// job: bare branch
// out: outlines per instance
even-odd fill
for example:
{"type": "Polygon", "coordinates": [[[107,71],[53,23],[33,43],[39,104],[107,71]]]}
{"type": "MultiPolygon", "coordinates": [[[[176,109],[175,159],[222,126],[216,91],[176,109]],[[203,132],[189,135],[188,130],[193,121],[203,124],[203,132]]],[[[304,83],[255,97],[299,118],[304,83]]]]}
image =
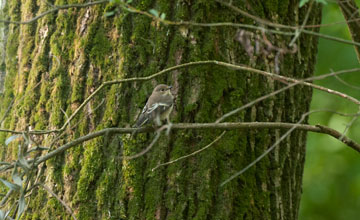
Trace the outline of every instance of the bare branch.
{"type": "MultiPolygon", "coordinates": [[[[294,123],[270,122],[244,122],[232,123],[226,122],[228,123],[184,123],[172,124],[171,128],[172,130],[187,129],[221,129],[225,130],[242,129],[263,129],[267,128],[276,129],[290,129],[294,127],[294,123]]],[[[34,162],[34,166],[36,166],[43,162],[44,162],[51,158],[56,156],[70,148],[97,137],[112,133],[123,134],[131,134],[134,132],[139,133],[152,132],[157,131],[151,127],[145,127],[143,128],[108,128],[98,131],[92,133],[81,137],[61,146],[54,150],[39,158],[34,162]]],[[[343,134],[331,128],[324,126],[320,125],[312,126],[314,125],[296,124],[295,129],[314,132],[319,133],[327,134],[339,140],[356,151],[360,153],[360,145],[349,138],[345,136],[340,140],[343,134]]],[[[14,163],[9,165],[5,165],[0,168],[0,172],[8,170],[14,167],[14,163]]],[[[32,160],[27,161],[32,164],[33,160],[32,160]]],[[[152,147],[146,147],[150,150],[152,147]]],[[[155,140],[153,144],[155,144],[155,140]]]]}
{"type": "MultiPolygon", "coordinates": [[[[222,0],[216,0],[216,2],[217,2],[228,7],[238,13],[244,16],[252,19],[258,22],[258,23],[266,25],[271,27],[289,29],[296,30],[299,28],[295,26],[290,26],[271,22],[267,20],[257,17],[246,12],[234,6],[233,5],[222,0]]],[[[358,42],[351,41],[323,34],[316,32],[303,29],[302,32],[308,34],[320,37],[326,39],[336,41],[347,44],[360,46],[360,43],[358,42]]]]}
{"type": "MultiPolygon", "coordinates": [[[[319,76],[311,77],[308,78],[303,80],[295,80],[294,83],[290,84],[287,86],[267,94],[256,99],[244,105],[225,114],[223,116],[216,120],[216,123],[218,123],[231,116],[259,102],[277,94],[286,90],[297,85],[305,82],[306,81],[311,81],[319,79],[322,79],[329,76],[335,76],[338,74],[340,74],[340,72],[332,72],[332,73],[319,76]]],[[[354,103],[357,104],[358,104],[359,101],[354,98],[351,97],[350,99],[356,102],[354,103]]],[[[324,91],[326,90],[322,89],[320,90],[324,91]]],[[[327,92],[329,92],[329,88],[328,90],[327,88],[327,92]]],[[[330,92],[331,94],[333,90],[331,90],[330,92]]],[[[345,95],[346,94],[342,94],[341,96],[345,95]]],[[[338,91],[333,91],[336,92],[338,91]]]]}
{"type": "Polygon", "coordinates": [[[4,206],[8,199],[14,191],[15,190],[10,189],[9,190],[3,198],[0,203],[0,207],[4,206]]]}
{"type": "MultiPolygon", "coordinates": [[[[227,26],[247,28],[253,29],[257,29],[262,31],[285,35],[296,35],[296,33],[282,31],[269,29],[252,25],[233,23],[229,22],[211,23],[204,23],[188,22],[184,21],[180,22],[175,22],[159,18],[147,12],[139,10],[125,3],[121,3],[121,7],[130,12],[145,15],[166,25],[173,25],[182,26],[186,25],[208,27],[227,26]]],[[[65,10],[71,8],[82,8],[89,7],[95,5],[110,2],[107,0],[102,0],[100,1],[90,2],[82,4],[54,5],[53,5],[51,9],[42,13],[39,15],[26,21],[20,21],[0,20],[0,22],[4,23],[17,24],[21,25],[24,24],[30,24],[47,15],[61,10],[65,10]]],[[[228,3],[219,0],[215,0],[224,5],[245,16],[253,19],[259,23],[278,28],[285,28],[287,29],[298,30],[298,27],[274,23],[260,18],[250,14],[228,3]]],[[[308,34],[331,40],[336,41],[347,44],[360,46],[359,42],[345,40],[340,38],[335,37],[304,29],[302,32],[308,34]]]]}
{"type": "MultiPolygon", "coordinates": [[[[360,18],[359,9],[356,4],[354,0],[347,0],[346,3],[345,3],[341,1],[337,0],[337,2],[346,21],[353,19],[358,19],[360,18]]],[[[349,30],[350,33],[353,41],[360,41],[360,23],[359,21],[357,22],[351,22],[353,23],[347,22],[347,23],[349,30]]],[[[358,60],[359,63],[360,61],[360,46],[354,47],[358,60]]]]}
{"type": "Polygon", "coordinates": [[[0,125],[1,125],[8,115],[14,103],[15,99],[16,98],[12,99],[12,100],[9,105],[3,116],[0,121],[0,125]]]}
{"type": "Polygon", "coordinates": [[[347,86],[354,89],[360,90],[360,87],[358,86],[353,85],[340,78],[339,76],[335,75],[335,77],[338,81],[347,86]]]}
{"type": "Polygon", "coordinates": [[[347,23],[351,23],[355,22],[360,21],[360,18],[356,18],[358,19],[351,19],[347,21],[340,21],[331,23],[323,24],[306,25],[305,24],[305,28],[323,27],[327,27],[341,24],[347,23]]]}
{"type": "Polygon", "coordinates": [[[83,8],[105,3],[110,2],[107,0],[101,0],[99,1],[89,2],[81,4],[77,4],[59,5],[53,5],[51,9],[42,13],[41,14],[30,19],[26,21],[16,21],[4,20],[0,20],[1,23],[14,24],[23,25],[32,23],[45,16],[52,13],[56,12],[60,10],[65,10],[71,8],[83,8]]]}
{"type": "Polygon", "coordinates": [[[253,161],[248,165],[244,168],[238,172],[234,174],[230,177],[220,184],[220,187],[224,186],[226,184],[240,175],[252,167],[268,154],[277,146],[278,146],[280,142],[284,140],[286,137],[290,135],[292,131],[294,131],[297,127],[301,125],[300,123],[305,120],[306,116],[307,116],[312,113],[320,111],[318,110],[314,110],[316,111],[311,111],[303,114],[300,120],[295,124],[284,134],[278,139],[277,139],[275,143],[262,154],[253,161]]]}
{"type": "MultiPolygon", "coordinates": [[[[290,123],[272,122],[247,122],[249,123],[241,122],[237,123],[184,123],[172,124],[171,130],[186,129],[223,129],[227,130],[238,129],[262,129],[267,128],[282,129],[286,129],[291,128],[294,124],[290,123]]],[[[128,133],[130,134],[136,131],[136,133],[153,132],[156,130],[151,127],[146,127],[144,128],[109,128],[98,131],[81,137],[72,141],[41,157],[36,161],[36,164],[43,162],[72,147],[84,142],[106,134],[107,133],[116,133],[121,134],[128,133]]],[[[338,139],[342,134],[334,129],[328,128],[325,126],[320,127],[316,126],[308,125],[297,125],[296,129],[328,134],[338,139]]],[[[342,142],[348,145],[360,153],[360,145],[354,142],[345,136],[342,142]]]]}
{"type": "Polygon", "coordinates": [[[152,168],[152,171],[154,171],[160,167],[163,166],[169,165],[171,164],[187,158],[195,155],[205,150],[210,147],[223,137],[226,132],[227,131],[223,131],[216,139],[209,144],[202,148],[198,150],[193,152],[193,153],[183,156],[171,161],[165,163],[159,164],[156,167],[152,168]]]}
{"type": "Polygon", "coordinates": [[[227,22],[202,23],[186,21],[178,21],[180,22],[167,20],[157,17],[150,13],[145,11],[139,10],[132,6],[128,4],[124,4],[120,6],[131,13],[135,13],[143,15],[162,23],[165,25],[180,26],[188,26],[209,27],[218,27],[227,26],[239,28],[244,28],[251,29],[260,30],[264,32],[268,32],[276,34],[287,35],[294,35],[294,33],[293,32],[289,32],[270,29],[268,29],[261,27],[253,25],[237,23],[227,22]]]}
{"type": "Polygon", "coordinates": [[[298,37],[299,37],[305,26],[308,20],[310,13],[311,12],[314,1],[315,0],[310,0],[310,2],[307,12],[303,21],[303,23],[300,28],[295,31],[295,35],[291,41],[289,45],[289,46],[293,46],[293,45],[298,37]]]}
{"type": "Polygon", "coordinates": [[[77,219],[70,207],[62,200],[61,201],[60,197],[55,194],[50,188],[43,184],[40,184],[44,189],[58,200],[65,208],[71,215],[74,220],[78,220],[77,219]]]}
{"type": "Polygon", "coordinates": [[[360,101],[354,98],[342,93],[323,87],[310,83],[304,81],[310,81],[314,80],[323,79],[327,77],[350,72],[360,71],[360,68],[357,68],[348,70],[344,70],[306,79],[304,80],[298,80],[291,78],[268,72],[260,70],[245,66],[237,65],[219,61],[209,60],[210,61],[205,61],[191,62],[171,67],[158,72],[152,75],[145,77],[137,77],[125,79],[104,82],[87,98],[84,101],[74,112],[57,132],[64,130],[68,124],[78,113],[93,97],[105,87],[110,85],[124,83],[124,82],[145,81],[150,80],[156,77],[174,70],[184,68],[191,66],[204,65],[216,65],[223,66],[238,70],[242,70],[256,73],[270,77],[281,82],[287,81],[297,83],[293,85],[301,84],[315,88],[329,93],[334,94],[347,99],[353,102],[358,105],[360,105],[360,101]]]}
{"type": "Polygon", "coordinates": [[[358,118],[360,114],[360,106],[359,108],[359,112],[358,110],[357,115],[353,116],[353,117],[349,123],[347,123],[345,128],[343,132],[341,138],[340,136],[339,140],[343,140],[342,139],[346,134],[348,130],[355,122],[358,118]]]}
{"type": "Polygon", "coordinates": [[[161,135],[161,131],[157,131],[156,134],[156,135],[150,144],[142,151],[134,155],[130,156],[122,156],[121,158],[125,160],[131,160],[142,156],[148,152],[154,145],[158,140],[161,135]]]}
{"type": "MultiPolygon", "coordinates": [[[[109,85],[118,84],[126,82],[143,81],[151,80],[156,77],[175,70],[192,66],[203,65],[217,65],[227,67],[236,70],[240,70],[247,71],[259,74],[266,76],[283,83],[292,82],[294,83],[291,87],[298,84],[304,85],[332,94],[339,96],[348,100],[360,106],[360,101],[350,96],[340,92],[336,91],[317,85],[304,81],[320,80],[328,77],[346,73],[360,71],[360,68],[351,69],[338,71],[323,75],[309,78],[303,80],[299,80],[264,71],[252,68],[247,66],[237,65],[219,61],[210,60],[208,61],[203,61],[191,62],[174,66],[163,70],[156,73],[152,75],[144,77],[136,77],[124,79],[109,81],[103,83],[90,95],[83,102],[66,121],[60,129],[52,130],[47,130],[31,131],[27,133],[34,135],[40,135],[52,133],[58,133],[64,131],[66,127],[70,122],[86,105],[92,98],[104,88],[109,85]]],[[[0,132],[7,132],[17,134],[22,134],[24,131],[18,131],[7,129],[0,129],[0,132]]]]}

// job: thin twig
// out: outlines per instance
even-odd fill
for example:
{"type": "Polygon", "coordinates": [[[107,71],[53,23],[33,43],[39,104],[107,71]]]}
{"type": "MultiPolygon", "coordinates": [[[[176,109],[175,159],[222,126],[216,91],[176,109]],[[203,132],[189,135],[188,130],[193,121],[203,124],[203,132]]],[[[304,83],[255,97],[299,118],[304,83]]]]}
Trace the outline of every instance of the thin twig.
{"type": "Polygon", "coordinates": [[[335,77],[338,81],[347,86],[354,89],[360,90],[360,87],[358,86],[353,85],[340,78],[339,76],[335,75],[335,77]]]}
{"type": "MultiPolygon", "coordinates": [[[[232,23],[231,22],[211,23],[207,23],[185,22],[187,21],[179,22],[174,22],[159,18],[147,12],[142,11],[132,7],[125,3],[121,3],[123,8],[130,12],[142,14],[152,18],[166,25],[173,25],[182,26],[186,25],[207,27],[226,26],[241,27],[245,28],[258,29],[266,32],[270,32],[278,34],[289,35],[295,35],[291,32],[287,32],[276,30],[268,29],[252,25],[232,23]]],[[[98,1],[81,4],[71,4],[67,5],[55,6],[51,9],[42,13],[39,15],[26,21],[20,21],[0,20],[0,22],[6,23],[17,24],[29,24],[36,21],[41,18],[48,14],[50,14],[60,10],[65,10],[71,8],[82,8],[104,3],[108,2],[108,0],[101,0],[103,1],[98,1]]],[[[251,18],[260,23],[270,26],[280,28],[284,28],[288,29],[297,30],[298,27],[279,24],[268,21],[265,20],[250,14],[225,2],[217,0],[218,2],[227,6],[239,13],[243,15],[251,18]]],[[[347,44],[360,46],[359,42],[350,41],[335,37],[307,30],[303,30],[302,32],[308,34],[317,36],[323,38],[336,41],[347,44]]]]}
{"type": "Polygon", "coordinates": [[[333,22],[333,23],[322,24],[306,25],[303,27],[308,28],[324,27],[326,27],[342,24],[347,23],[351,23],[355,22],[360,21],[360,18],[356,18],[358,19],[353,19],[346,21],[333,22]]]}
{"type": "Polygon", "coordinates": [[[303,114],[300,120],[295,124],[283,135],[278,139],[277,139],[275,143],[262,154],[253,161],[248,165],[244,168],[238,172],[237,172],[227,179],[220,184],[220,187],[222,187],[226,184],[240,175],[252,167],[268,154],[277,146],[278,146],[280,142],[284,140],[285,138],[291,134],[291,132],[295,130],[306,117],[308,115],[315,112],[318,112],[318,110],[314,110],[316,111],[311,111],[303,114]]]}
{"type": "Polygon", "coordinates": [[[0,127],[1,125],[6,118],[10,111],[14,103],[15,99],[16,98],[13,98],[4,114],[0,121],[0,127]]]}
{"type": "MultiPolygon", "coordinates": [[[[340,72],[333,72],[331,73],[319,76],[311,77],[301,80],[292,80],[294,83],[287,85],[287,86],[267,94],[256,99],[255,100],[244,105],[225,114],[215,121],[218,123],[231,116],[239,112],[244,109],[249,107],[259,102],[286,90],[299,84],[302,84],[306,82],[306,81],[310,81],[322,79],[326,77],[333,76],[337,76],[335,75],[340,74],[340,72]]],[[[352,97],[350,98],[355,104],[360,105],[360,102],[356,99],[352,97]]],[[[321,88],[323,89],[320,90],[325,91],[334,94],[333,90],[321,88]]],[[[341,94],[342,97],[343,95],[348,96],[345,94],[341,94]]],[[[339,92],[335,91],[334,92],[338,93],[339,92]]],[[[341,95],[340,94],[336,94],[339,95],[341,95]]]]}
{"type": "Polygon", "coordinates": [[[223,131],[218,137],[209,144],[202,148],[189,154],[178,158],[168,162],[160,164],[159,163],[156,167],[152,168],[152,171],[154,171],[160,167],[163,166],[169,165],[179,161],[195,155],[205,150],[210,147],[223,137],[226,132],[227,131],[223,131]]]}
{"type": "MultiPolygon", "coordinates": [[[[347,0],[345,5],[341,1],[337,0],[337,2],[346,21],[355,18],[360,18],[359,9],[356,4],[357,3],[353,0],[347,0]]],[[[347,24],[351,37],[353,41],[359,41],[360,39],[360,22],[351,23],[347,22],[347,24]]],[[[354,47],[358,60],[359,63],[360,61],[360,49],[359,45],[358,47],[354,47]]]]}
{"type": "Polygon", "coordinates": [[[23,25],[32,23],[45,16],[52,13],[56,12],[60,10],[65,10],[71,8],[82,8],[89,7],[94,5],[101,4],[109,2],[108,0],[101,0],[99,1],[89,2],[82,4],[77,4],[59,5],[53,5],[55,6],[51,9],[42,13],[41,14],[30,19],[26,21],[18,21],[4,20],[0,20],[1,23],[14,24],[23,25]]]}
{"type": "MultiPolygon", "coordinates": [[[[175,70],[192,66],[205,65],[217,65],[227,67],[236,70],[240,70],[247,71],[263,75],[272,78],[281,82],[293,82],[297,84],[301,84],[332,94],[339,96],[348,100],[360,106],[360,101],[350,96],[340,92],[336,91],[317,85],[304,81],[320,80],[328,77],[346,73],[360,71],[360,68],[356,68],[347,70],[343,70],[322,75],[321,76],[311,77],[304,80],[298,80],[291,78],[268,72],[256,69],[246,66],[232,64],[224,62],[213,60],[208,61],[203,61],[191,62],[174,66],[160,71],[156,73],[149,76],[143,77],[136,77],[124,79],[109,81],[103,83],[91,94],[86,98],[83,102],[66,121],[60,129],[50,130],[38,130],[30,131],[29,134],[36,135],[40,135],[52,133],[60,133],[65,130],[70,121],[83,109],[90,100],[104,88],[110,85],[123,83],[128,82],[143,81],[147,81],[164,74],[175,70]]],[[[22,134],[24,131],[19,131],[7,129],[0,129],[0,132],[6,132],[16,134],[22,134]]]]}
{"type": "Polygon", "coordinates": [[[291,36],[295,34],[292,32],[281,31],[279,30],[268,29],[258,26],[246,24],[239,23],[225,22],[203,23],[194,22],[186,21],[172,21],[164,19],[157,17],[152,14],[148,12],[137,9],[128,4],[123,4],[125,5],[121,5],[121,7],[131,13],[135,13],[143,15],[162,23],[165,25],[180,26],[188,26],[209,27],[221,27],[226,26],[239,28],[243,28],[259,30],[276,34],[286,35],[290,35],[291,36]]]}
{"type": "Polygon", "coordinates": [[[342,139],[346,134],[347,132],[350,128],[355,122],[358,118],[360,114],[360,105],[359,107],[359,112],[358,110],[357,115],[353,116],[353,117],[349,123],[347,123],[345,128],[343,132],[341,138],[340,136],[339,140],[343,140],[342,139]]]}
{"type": "MultiPolygon", "coordinates": [[[[242,129],[263,129],[267,128],[278,129],[288,129],[294,127],[294,123],[268,122],[246,122],[230,123],[184,123],[172,124],[171,128],[172,130],[187,129],[221,129],[225,130],[242,129]]],[[[125,134],[125,133],[130,134],[135,131],[138,133],[152,132],[156,131],[153,127],[145,127],[143,128],[108,128],[91,133],[74,140],[63,145],[43,156],[38,158],[34,164],[36,166],[43,162],[44,162],[53,157],[54,157],[70,148],[78,145],[84,142],[95,138],[101,136],[112,133],[125,134]]],[[[327,134],[337,139],[339,139],[343,134],[331,128],[325,126],[315,125],[317,126],[301,124],[296,124],[296,129],[301,130],[319,133],[327,134]]],[[[349,138],[345,136],[341,141],[342,142],[356,151],[360,153],[360,145],[349,138]]],[[[14,163],[0,168],[0,172],[5,171],[14,167],[14,163]]],[[[34,161],[32,160],[28,160],[29,163],[34,161]]],[[[353,116],[355,114],[350,114],[353,116]]]]}
{"type": "Polygon", "coordinates": [[[311,12],[314,0],[310,0],[310,2],[307,12],[303,21],[303,23],[300,28],[295,31],[295,35],[291,41],[289,45],[289,47],[292,47],[296,40],[300,35],[302,31],[303,31],[306,24],[308,20],[310,13],[311,12]]]}
{"type": "Polygon", "coordinates": [[[250,107],[259,102],[267,99],[272,96],[276,96],[275,95],[287,90],[290,88],[296,86],[294,85],[298,85],[298,83],[292,83],[292,84],[267,94],[256,99],[244,105],[229,112],[225,114],[216,120],[215,123],[219,123],[226,119],[227,118],[249,107],[250,107]]]}
{"type": "Polygon", "coordinates": [[[128,156],[121,156],[120,158],[124,159],[125,160],[131,160],[142,156],[148,152],[154,145],[157,142],[161,135],[161,132],[159,131],[155,133],[157,134],[156,135],[152,141],[145,149],[138,153],[134,155],[128,156]]]}
{"type": "Polygon", "coordinates": [[[62,200],[61,201],[60,197],[55,194],[50,188],[43,184],[38,184],[40,185],[49,193],[57,199],[65,208],[71,215],[73,219],[77,220],[77,219],[70,207],[62,200]]]}
{"type": "MultiPolygon", "coordinates": [[[[250,14],[234,6],[233,5],[221,0],[214,0],[217,2],[228,7],[238,13],[244,16],[252,19],[258,22],[259,23],[269,26],[277,28],[289,29],[296,30],[299,28],[295,26],[290,26],[271,22],[267,20],[261,18],[250,14]]],[[[320,37],[326,39],[335,41],[347,44],[360,46],[360,43],[358,42],[351,41],[323,34],[321,34],[317,32],[311,31],[305,29],[301,32],[308,34],[320,37]]]]}
{"type": "Polygon", "coordinates": [[[360,68],[357,68],[348,70],[344,70],[306,79],[304,80],[298,80],[291,78],[268,72],[260,70],[245,66],[237,65],[219,61],[210,60],[208,61],[203,61],[191,62],[174,66],[163,70],[149,76],[143,77],[137,77],[125,79],[109,81],[102,83],[89,97],[85,99],[83,103],[79,106],[58,131],[63,131],[71,120],[78,114],[91,99],[105,87],[110,85],[124,83],[124,82],[145,81],[150,80],[156,77],[169,72],[179,69],[191,66],[204,65],[217,65],[231,68],[237,70],[242,70],[260,74],[265,76],[270,77],[281,82],[285,81],[292,82],[296,82],[297,84],[301,84],[333,94],[340,96],[340,97],[348,99],[356,104],[360,105],[360,101],[354,98],[342,93],[317,85],[304,81],[316,80],[339,74],[351,72],[360,71],[360,68]]]}
{"type": "Polygon", "coordinates": [[[3,207],[7,201],[8,199],[14,191],[15,190],[10,189],[9,190],[1,201],[0,203],[0,207],[3,207]]]}
{"type": "MultiPolygon", "coordinates": [[[[271,128],[286,129],[291,127],[295,124],[291,123],[271,122],[240,122],[238,123],[184,123],[172,124],[171,130],[184,129],[223,129],[227,130],[238,129],[256,129],[271,128]]],[[[146,127],[144,128],[107,128],[81,137],[72,141],[41,157],[37,160],[36,164],[43,162],[72,147],[84,142],[106,134],[107,133],[130,134],[135,131],[138,133],[150,132],[154,132],[156,130],[151,127],[146,127]]],[[[295,128],[302,130],[305,130],[313,132],[323,133],[328,134],[338,139],[342,134],[333,129],[329,128],[328,130],[324,131],[316,126],[308,125],[299,125],[295,128]]],[[[342,141],[360,153],[360,145],[354,142],[347,138],[342,141]]]]}

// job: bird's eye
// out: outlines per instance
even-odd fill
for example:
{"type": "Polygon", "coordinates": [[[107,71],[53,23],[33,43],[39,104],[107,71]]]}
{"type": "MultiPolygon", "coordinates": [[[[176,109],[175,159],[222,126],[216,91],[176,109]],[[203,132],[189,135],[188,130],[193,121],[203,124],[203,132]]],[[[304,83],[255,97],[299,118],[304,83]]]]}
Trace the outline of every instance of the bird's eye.
{"type": "Polygon", "coordinates": [[[161,89],[162,92],[166,90],[162,89],[161,89]]]}

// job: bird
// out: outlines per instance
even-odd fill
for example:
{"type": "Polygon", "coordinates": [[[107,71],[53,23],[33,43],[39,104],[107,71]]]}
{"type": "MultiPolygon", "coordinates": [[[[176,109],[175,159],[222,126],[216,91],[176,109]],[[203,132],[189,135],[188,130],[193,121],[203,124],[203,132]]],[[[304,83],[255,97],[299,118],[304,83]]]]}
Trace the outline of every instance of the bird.
{"type": "Polygon", "coordinates": [[[138,128],[150,122],[154,122],[157,126],[161,126],[162,121],[166,119],[168,124],[171,125],[170,118],[169,118],[173,108],[174,104],[174,97],[170,91],[172,87],[164,84],[159,84],[154,88],[152,93],[148,99],[143,109],[136,122],[134,127],[138,128]]]}

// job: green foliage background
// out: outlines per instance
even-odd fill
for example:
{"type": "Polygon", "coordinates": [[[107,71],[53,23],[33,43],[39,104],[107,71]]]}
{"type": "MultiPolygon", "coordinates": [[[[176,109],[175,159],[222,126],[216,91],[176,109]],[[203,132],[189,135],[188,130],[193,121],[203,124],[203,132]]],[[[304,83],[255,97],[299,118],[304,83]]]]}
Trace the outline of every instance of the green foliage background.
{"type": "MultiPolygon", "coordinates": [[[[307,151],[303,183],[303,193],[300,211],[300,220],[338,220],[347,219],[345,220],[359,219],[360,213],[360,154],[331,137],[324,135],[312,133],[308,133],[307,151]]],[[[344,69],[356,68],[360,68],[353,46],[322,39],[319,40],[319,50],[316,69],[316,75],[319,75],[344,69]]],[[[358,107],[350,102],[329,94],[315,90],[313,96],[312,105],[312,109],[328,109],[346,113],[357,113],[358,107]]],[[[353,85],[359,87],[358,89],[352,88],[343,84],[334,78],[318,81],[315,83],[348,94],[360,100],[360,72],[341,75],[340,78],[353,85]]],[[[310,123],[327,125],[339,131],[344,131],[346,126],[352,118],[339,116],[331,113],[317,113],[310,116],[310,123]]],[[[323,8],[323,14],[322,23],[326,24],[345,20],[335,2],[329,2],[323,8]]],[[[321,28],[321,33],[339,37],[351,40],[351,38],[345,23],[339,24],[321,28]]],[[[360,120],[357,120],[350,128],[347,135],[359,143],[360,141],[360,120]]],[[[356,0],[357,5],[360,6],[360,1],[356,0]]]]}

